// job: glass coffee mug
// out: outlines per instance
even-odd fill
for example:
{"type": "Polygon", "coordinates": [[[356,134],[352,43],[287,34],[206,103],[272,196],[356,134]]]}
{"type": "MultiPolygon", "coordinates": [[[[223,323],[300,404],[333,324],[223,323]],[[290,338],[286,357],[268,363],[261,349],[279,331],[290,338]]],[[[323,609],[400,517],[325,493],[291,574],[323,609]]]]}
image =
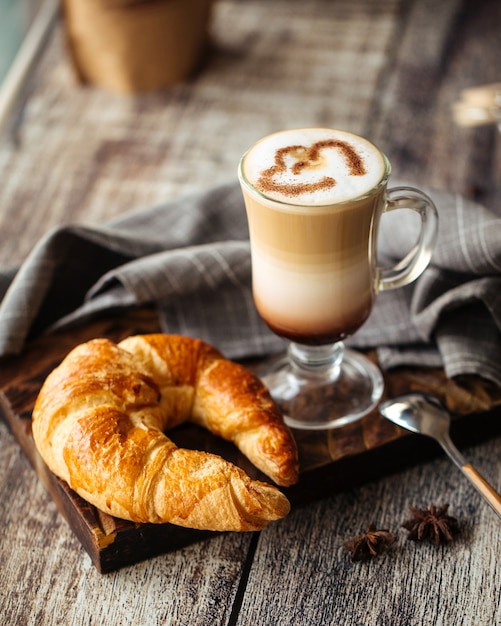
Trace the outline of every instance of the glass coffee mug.
{"type": "Polygon", "coordinates": [[[378,292],[404,286],[416,279],[428,266],[436,239],[438,218],[434,203],[421,191],[408,187],[386,190],[391,169],[388,159],[374,144],[354,134],[330,129],[314,128],[279,132],[262,139],[242,157],[239,168],[239,178],[245,202],[251,243],[253,295],[258,312],[273,332],[290,341],[287,354],[258,373],[283,412],[286,423],[293,428],[320,429],[339,427],[359,419],[372,410],[380,400],[385,385],[379,369],[362,354],[344,347],[343,340],[357,331],[369,317],[378,292]],[[392,268],[378,268],[376,256],[378,229],[382,214],[397,209],[410,209],[420,216],[420,230],[415,247],[392,268]]]}

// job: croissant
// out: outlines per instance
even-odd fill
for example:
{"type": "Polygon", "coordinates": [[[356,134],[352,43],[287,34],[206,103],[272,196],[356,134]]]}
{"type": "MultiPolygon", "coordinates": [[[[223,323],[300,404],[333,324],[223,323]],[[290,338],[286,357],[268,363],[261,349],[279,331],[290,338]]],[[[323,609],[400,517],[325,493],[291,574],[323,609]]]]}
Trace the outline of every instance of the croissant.
{"type": "Polygon", "coordinates": [[[240,468],[214,454],[177,447],[163,432],[183,422],[190,420],[231,441],[261,470],[281,487],[291,485],[298,480],[297,449],[292,435],[263,384],[245,368],[224,358],[215,348],[199,340],[175,335],[154,334],[130,337],[117,344],[107,339],[95,339],[76,347],[46,379],[35,403],[32,428],[36,446],[48,467],[82,497],[104,512],[136,522],[169,523],[196,529],[245,531],[262,529],[267,523],[285,516],[290,510],[289,501],[279,489],[264,482],[252,479],[240,468]]]}

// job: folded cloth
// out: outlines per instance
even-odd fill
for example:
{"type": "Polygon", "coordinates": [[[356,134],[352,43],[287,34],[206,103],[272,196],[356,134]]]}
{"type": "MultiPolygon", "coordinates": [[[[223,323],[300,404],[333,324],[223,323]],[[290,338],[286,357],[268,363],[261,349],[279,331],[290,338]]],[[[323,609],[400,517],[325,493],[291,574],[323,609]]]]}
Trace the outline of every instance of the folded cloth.
{"type": "MultiPolygon", "coordinates": [[[[438,208],[440,223],[437,243],[430,266],[418,280],[404,288],[381,293],[368,322],[351,340],[352,345],[360,347],[378,346],[378,358],[383,369],[401,365],[443,366],[448,377],[472,374],[481,376],[500,385],[501,378],[501,217],[484,207],[457,195],[434,191],[429,192],[438,208]]],[[[402,258],[413,246],[416,229],[413,225],[414,214],[403,215],[398,212],[382,217],[379,241],[384,256],[394,261],[402,258]]]]}
{"type": "MultiPolygon", "coordinates": [[[[256,313],[251,292],[250,251],[244,205],[238,184],[227,184],[202,193],[121,217],[103,226],[65,225],[46,234],[16,273],[6,269],[0,277],[0,355],[18,353],[31,337],[83,322],[105,312],[119,313],[127,308],[149,305],[158,307],[161,330],[201,338],[215,345],[230,358],[262,356],[284,350],[285,343],[268,329],[256,313]]],[[[447,375],[478,374],[501,385],[501,218],[483,206],[446,193],[431,193],[440,213],[439,237],[430,268],[412,285],[380,294],[369,321],[347,342],[355,348],[377,348],[383,369],[399,365],[444,366],[447,375]]],[[[381,253],[385,259],[400,259],[413,245],[417,226],[401,211],[397,230],[389,215],[383,218],[380,231],[381,253]]]]}
{"type": "MultiPolygon", "coordinates": [[[[80,323],[105,312],[118,312],[129,307],[151,305],[158,306],[162,330],[199,337],[216,345],[227,355],[234,358],[271,353],[283,348],[284,343],[268,331],[255,310],[251,293],[248,231],[241,193],[237,185],[224,185],[205,193],[121,217],[103,226],[66,225],[49,232],[35,247],[10,284],[0,305],[0,356],[19,352],[30,337],[80,323]]],[[[8,282],[11,271],[0,274],[0,288],[8,282]]]]}

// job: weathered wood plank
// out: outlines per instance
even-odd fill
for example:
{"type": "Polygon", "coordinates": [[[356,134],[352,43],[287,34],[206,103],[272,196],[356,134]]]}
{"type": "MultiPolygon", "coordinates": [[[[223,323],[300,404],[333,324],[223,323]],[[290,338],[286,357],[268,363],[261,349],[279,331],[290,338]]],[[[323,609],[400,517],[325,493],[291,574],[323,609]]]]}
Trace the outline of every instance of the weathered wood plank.
{"type": "MultiPolygon", "coordinates": [[[[266,615],[266,623],[275,626],[294,624],[349,624],[367,626],[383,624],[404,626],[462,626],[469,624],[488,626],[501,622],[501,572],[496,564],[501,533],[501,526],[493,513],[447,459],[440,459],[311,505],[308,516],[297,510],[280,524],[261,533],[237,625],[260,623],[266,615]],[[407,531],[401,528],[401,523],[410,517],[409,506],[428,506],[433,502],[440,504],[450,503],[449,512],[459,520],[461,533],[454,543],[442,546],[407,541],[407,531]],[[352,563],[343,545],[344,541],[365,531],[370,522],[381,528],[387,528],[397,535],[397,541],[386,554],[374,561],[352,563]],[[482,534],[489,528],[488,537],[482,534]]],[[[468,448],[465,452],[472,462],[500,485],[501,437],[479,448],[468,448]]]]}
{"type": "Polygon", "coordinates": [[[499,35],[501,20],[501,4],[487,0],[471,3],[466,0],[451,0],[437,4],[432,0],[409,3],[397,28],[394,55],[381,80],[380,93],[366,132],[386,151],[393,165],[394,176],[419,185],[425,185],[474,198],[492,208],[501,210],[501,134],[495,126],[464,128],[456,126],[450,108],[459,98],[462,90],[472,86],[497,82],[501,73],[501,39],[499,35]]]}
{"type": "Polygon", "coordinates": [[[6,624],[45,625],[87,625],[117,624],[135,626],[139,624],[224,624],[236,593],[252,535],[240,534],[217,536],[201,544],[182,549],[163,557],[152,559],[104,576],[96,570],[67,524],[50,499],[16,443],[8,433],[4,423],[0,421],[0,440],[2,444],[0,493],[2,528],[0,544],[2,585],[0,595],[2,618],[6,624]]]}

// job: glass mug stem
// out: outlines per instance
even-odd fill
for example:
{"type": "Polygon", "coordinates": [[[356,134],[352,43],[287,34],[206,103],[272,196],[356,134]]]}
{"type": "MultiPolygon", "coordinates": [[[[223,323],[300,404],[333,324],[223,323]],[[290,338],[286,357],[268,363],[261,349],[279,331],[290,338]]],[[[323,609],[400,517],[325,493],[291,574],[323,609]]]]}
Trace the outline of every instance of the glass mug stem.
{"type": "Polygon", "coordinates": [[[438,229],[438,214],[435,206],[429,197],[421,191],[411,187],[398,187],[387,190],[387,201],[383,213],[401,209],[408,209],[417,213],[421,221],[421,227],[417,241],[414,246],[404,258],[391,268],[378,268],[378,291],[386,291],[404,286],[412,282],[421,275],[429,263],[436,241],[438,229]]]}
{"type": "Polygon", "coordinates": [[[343,359],[344,351],[344,344],[341,342],[318,346],[309,346],[293,342],[288,345],[288,355],[291,365],[292,371],[299,375],[312,379],[328,377],[330,381],[335,381],[339,375],[340,365],[343,359]]]}

